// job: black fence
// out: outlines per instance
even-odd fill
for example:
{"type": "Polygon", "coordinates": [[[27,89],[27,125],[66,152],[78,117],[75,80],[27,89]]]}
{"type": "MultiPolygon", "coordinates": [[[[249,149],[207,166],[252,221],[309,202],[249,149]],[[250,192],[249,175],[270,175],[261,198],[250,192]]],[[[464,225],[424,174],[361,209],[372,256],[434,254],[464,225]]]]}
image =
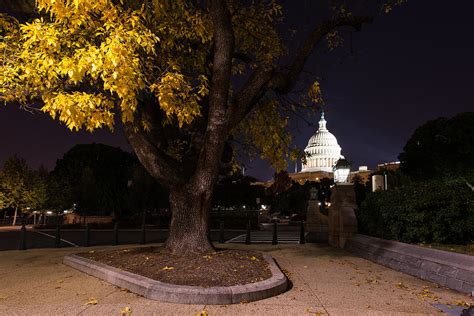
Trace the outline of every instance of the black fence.
{"type": "MultiPolygon", "coordinates": [[[[160,242],[164,242],[169,234],[167,230],[159,230],[148,227],[143,220],[141,228],[133,230],[121,228],[118,222],[114,224],[113,229],[103,230],[92,230],[91,225],[87,224],[84,229],[78,230],[66,230],[60,222],[56,225],[54,229],[49,229],[47,233],[38,230],[38,232],[51,238],[54,242],[54,247],[59,248],[66,246],[81,246],[86,247],[100,245],[134,244],[138,243],[143,244],[160,242]],[[73,243],[69,240],[74,232],[73,243]],[[68,239],[67,241],[63,237],[68,239]]],[[[235,237],[245,235],[245,244],[252,244],[252,232],[256,222],[256,218],[249,217],[241,229],[235,229],[236,223],[234,219],[228,222],[222,220],[218,221],[214,218],[219,228],[210,231],[210,240],[222,243],[235,237]]],[[[19,232],[19,250],[27,250],[28,232],[26,226],[26,221],[22,221],[22,226],[19,232]]],[[[271,244],[278,245],[278,224],[273,221],[272,228],[272,237],[271,244]]],[[[299,222],[299,243],[302,244],[306,243],[304,221],[299,222]]],[[[244,222],[242,218],[238,223],[244,222]]]]}

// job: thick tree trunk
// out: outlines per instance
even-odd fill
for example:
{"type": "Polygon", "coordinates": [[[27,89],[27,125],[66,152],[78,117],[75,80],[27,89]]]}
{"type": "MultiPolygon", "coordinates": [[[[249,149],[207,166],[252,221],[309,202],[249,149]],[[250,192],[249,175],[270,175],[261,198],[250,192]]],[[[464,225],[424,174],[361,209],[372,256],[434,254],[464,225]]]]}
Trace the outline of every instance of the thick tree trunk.
{"type": "Polygon", "coordinates": [[[12,226],[15,226],[16,224],[17,217],[18,211],[18,207],[15,207],[15,209],[13,221],[12,226]]]}
{"type": "Polygon", "coordinates": [[[172,215],[168,240],[166,242],[166,248],[174,254],[182,255],[207,253],[214,250],[211,242],[209,236],[208,215],[211,204],[212,190],[212,186],[208,186],[203,190],[198,190],[194,187],[186,185],[182,188],[171,190],[170,195],[170,204],[172,215]]]}

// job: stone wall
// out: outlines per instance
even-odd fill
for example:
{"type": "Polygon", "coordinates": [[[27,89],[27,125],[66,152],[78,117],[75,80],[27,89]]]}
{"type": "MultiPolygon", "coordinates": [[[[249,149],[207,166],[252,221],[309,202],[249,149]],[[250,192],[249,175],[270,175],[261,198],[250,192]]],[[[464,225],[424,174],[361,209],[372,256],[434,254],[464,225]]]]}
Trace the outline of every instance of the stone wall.
{"type": "Polygon", "coordinates": [[[461,292],[470,293],[474,292],[474,256],[455,253],[398,242],[381,239],[364,235],[356,234],[347,239],[345,249],[361,257],[391,268],[441,285],[461,292]]]}

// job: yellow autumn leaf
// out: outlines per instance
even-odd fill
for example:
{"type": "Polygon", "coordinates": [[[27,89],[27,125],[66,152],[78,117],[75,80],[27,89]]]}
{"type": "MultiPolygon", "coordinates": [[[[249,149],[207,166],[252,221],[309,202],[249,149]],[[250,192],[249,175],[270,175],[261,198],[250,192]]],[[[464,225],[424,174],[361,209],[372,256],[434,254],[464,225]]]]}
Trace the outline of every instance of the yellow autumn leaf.
{"type": "Polygon", "coordinates": [[[166,266],[161,269],[165,271],[169,270],[173,270],[174,268],[175,267],[170,267],[166,266]]]}
{"type": "Polygon", "coordinates": [[[85,304],[86,305],[96,305],[98,304],[98,300],[94,298],[90,298],[85,304]]]}
{"type": "Polygon", "coordinates": [[[196,313],[196,316],[207,316],[208,315],[205,310],[201,310],[203,311],[196,313]]]}
{"type": "Polygon", "coordinates": [[[130,307],[127,306],[125,307],[121,310],[121,316],[131,315],[132,313],[132,311],[130,307]]]}
{"type": "Polygon", "coordinates": [[[464,301],[460,300],[456,300],[455,303],[455,305],[463,307],[469,307],[469,304],[464,301]]]}

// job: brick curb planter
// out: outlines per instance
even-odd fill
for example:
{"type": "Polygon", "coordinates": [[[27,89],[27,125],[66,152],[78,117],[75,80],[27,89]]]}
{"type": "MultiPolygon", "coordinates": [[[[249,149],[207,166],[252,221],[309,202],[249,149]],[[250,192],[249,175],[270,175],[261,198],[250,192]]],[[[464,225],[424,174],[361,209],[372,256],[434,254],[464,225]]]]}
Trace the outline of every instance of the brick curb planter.
{"type": "Polygon", "coordinates": [[[391,268],[441,285],[461,292],[468,293],[474,292],[474,256],[472,256],[435,249],[422,247],[415,245],[392,241],[359,234],[355,234],[348,239],[344,248],[352,253],[372,261],[391,268]]]}
{"type": "Polygon", "coordinates": [[[63,263],[78,270],[145,297],[150,299],[157,300],[164,302],[188,304],[231,304],[254,301],[263,299],[277,295],[287,290],[288,286],[288,280],[279,268],[273,258],[269,255],[263,254],[264,259],[268,262],[273,276],[263,281],[249,284],[224,287],[207,287],[175,285],[158,281],[119,269],[82,257],[72,254],[64,257],[63,263]]]}

